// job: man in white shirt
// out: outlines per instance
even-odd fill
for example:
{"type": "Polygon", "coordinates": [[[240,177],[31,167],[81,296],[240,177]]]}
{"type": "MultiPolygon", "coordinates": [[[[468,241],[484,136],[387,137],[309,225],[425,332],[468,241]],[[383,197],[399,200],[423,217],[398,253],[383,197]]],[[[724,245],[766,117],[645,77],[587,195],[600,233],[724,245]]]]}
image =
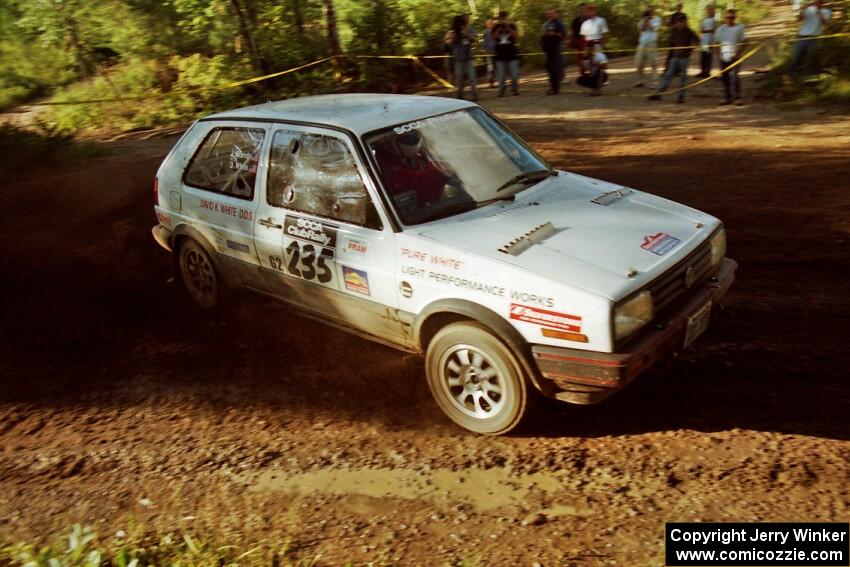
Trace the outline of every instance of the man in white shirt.
{"type": "Polygon", "coordinates": [[[638,77],[638,81],[634,87],[644,87],[644,69],[647,65],[651,65],[650,86],[654,86],[657,70],[657,49],[658,33],[662,23],[660,18],[654,14],[654,10],[650,8],[644,12],[641,19],[637,25],[639,33],[639,39],[635,57],[635,61],[638,77]]]}
{"type": "Polygon", "coordinates": [[[717,25],[717,21],[715,17],[715,6],[709,5],[706,9],[706,15],[701,22],[700,26],[701,38],[701,72],[696,76],[704,78],[709,77],[711,72],[712,56],[712,44],[714,39],[714,35],[717,25]]]}
{"type": "Polygon", "coordinates": [[[597,7],[594,5],[588,5],[587,10],[588,18],[581,24],[580,33],[587,42],[604,43],[605,34],[609,32],[606,20],[597,14],[597,7]]]}
{"type": "Polygon", "coordinates": [[[597,15],[597,7],[592,4],[587,7],[587,12],[588,18],[581,24],[580,33],[584,40],[585,48],[584,56],[590,63],[588,70],[596,75],[595,85],[592,92],[593,95],[599,95],[601,86],[604,80],[599,63],[601,59],[600,54],[604,58],[603,46],[605,41],[605,36],[609,31],[606,20],[597,15]]]}
{"type": "Polygon", "coordinates": [[[789,73],[792,77],[796,77],[799,65],[804,64],[808,68],[809,62],[816,52],[817,40],[812,38],[821,34],[824,27],[832,20],[832,9],[822,7],[822,0],[815,0],[807,5],[798,15],[798,20],[803,22],[800,28],[789,67],[789,73]]]}
{"type": "Polygon", "coordinates": [[[739,75],[741,66],[738,61],[747,45],[746,30],[744,25],[736,22],[736,13],[735,9],[728,9],[725,16],[725,23],[716,30],[714,39],[718,46],[720,66],[723,70],[722,76],[726,101],[720,104],[726,105],[734,103],[741,105],[741,84],[739,75]]]}

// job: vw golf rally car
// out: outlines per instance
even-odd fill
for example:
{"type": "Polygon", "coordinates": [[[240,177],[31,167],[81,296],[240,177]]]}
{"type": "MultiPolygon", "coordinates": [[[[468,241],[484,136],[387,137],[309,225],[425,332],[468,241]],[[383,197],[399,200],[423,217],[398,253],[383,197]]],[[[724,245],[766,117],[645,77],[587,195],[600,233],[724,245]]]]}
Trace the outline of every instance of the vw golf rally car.
{"type": "Polygon", "coordinates": [[[602,400],[669,355],[689,346],[707,327],[711,312],[732,283],[737,264],[726,257],[726,238],[721,222],[712,216],[653,195],[555,169],[482,107],[465,101],[433,97],[350,94],[308,97],[264,104],[216,114],[194,122],[163,162],[156,177],[154,238],[174,255],[178,279],[190,298],[203,308],[215,308],[227,288],[243,287],[275,297],[311,317],[406,351],[424,353],[427,382],[439,407],[457,424],[478,433],[499,434],[513,429],[527,412],[532,389],[566,402],[586,404],[602,400]]]}

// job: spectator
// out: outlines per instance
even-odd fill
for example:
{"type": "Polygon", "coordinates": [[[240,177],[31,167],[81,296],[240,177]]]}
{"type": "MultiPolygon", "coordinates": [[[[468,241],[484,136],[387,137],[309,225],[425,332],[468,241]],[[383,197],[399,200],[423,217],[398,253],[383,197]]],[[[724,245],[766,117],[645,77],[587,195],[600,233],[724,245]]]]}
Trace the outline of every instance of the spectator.
{"type": "Polygon", "coordinates": [[[688,26],[686,15],[681,14],[671,31],[669,44],[671,55],[670,64],[664,76],[657,93],[649,97],[652,100],[660,100],[662,92],[668,88],[674,77],[679,76],[678,103],[684,103],[685,97],[685,84],[687,77],[687,68],[691,51],[693,50],[693,46],[699,43],[699,37],[688,26]]]}
{"type": "MultiPolygon", "coordinates": [[[[607,59],[604,55],[603,48],[605,40],[605,34],[609,32],[606,20],[597,14],[597,7],[592,4],[587,6],[587,19],[581,24],[580,33],[584,41],[584,59],[590,59],[590,67],[589,72],[599,68],[595,63],[601,63],[603,58],[607,67],[607,59]]],[[[601,84],[594,87],[594,94],[599,94],[599,89],[601,84]]],[[[603,80],[603,73],[599,73],[601,83],[603,80]]]]}
{"type": "Polygon", "coordinates": [[[679,21],[679,16],[685,15],[682,10],[683,8],[683,2],[678,1],[675,6],[675,10],[670,16],[668,20],[668,26],[671,28],[675,27],[676,22],[679,21]]]}
{"type": "Polygon", "coordinates": [[[485,30],[483,33],[483,46],[485,53],[487,79],[490,87],[494,87],[494,67],[495,41],[492,34],[492,29],[494,25],[494,20],[491,18],[487,18],[485,25],[485,30]]]}
{"type": "Polygon", "coordinates": [[[703,78],[709,77],[711,73],[714,33],[717,27],[717,22],[715,16],[715,8],[712,4],[706,7],[706,15],[701,22],[700,28],[701,34],[701,72],[697,76],[703,78]]]}
{"type": "MultiPolygon", "coordinates": [[[[684,15],[683,10],[682,12],[683,5],[682,1],[678,1],[675,6],[675,11],[669,16],[668,21],[668,27],[672,30],[680,15],[684,15]]],[[[665,65],[664,72],[665,76],[669,68],[671,59],[673,55],[672,51],[668,51],[666,60],[665,65]]]]}
{"type": "Polygon", "coordinates": [[[444,43],[444,52],[445,56],[443,60],[444,62],[444,71],[448,81],[453,83],[453,62],[452,53],[453,49],[452,45],[453,39],[453,30],[449,29],[444,35],[443,41],[444,43]]]}
{"type": "Polygon", "coordinates": [[[476,38],[475,30],[469,25],[466,14],[454,17],[452,33],[452,58],[454,62],[454,78],[458,89],[457,97],[463,100],[466,79],[468,79],[473,100],[477,100],[477,82],[474,61],[472,54],[472,47],[476,38]]]}
{"type": "Polygon", "coordinates": [[[547,94],[552,95],[557,94],[564,74],[564,63],[562,51],[563,40],[566,32],[564,25],[560,20],[558,11],[555,9],[550,9],[547,13],[547,20],[543,27],[542,44],[542,48],[546,56],[546,65],[550,84],[550,88],[547,94]]]}
{"type": "Polygon", "coordinates": [[[518,82],[519,67],[518,52],[516,45],[518,37],[518,30],[515,24],[511,22],[507,11],[501,11],[492,31],[496,44],[495,55],[499,90],[498,97],[504,96],[506,88],[506,75],[510,73],[513,95],[519,95],[518,82]]]}
{"type": "Polygon", "coordinates": [[[719,45],[719,57],[720,65],[723,70],[722,76],[725,95],[725,100],[721,105],[728,105],[734,102],[741,106],[741,84],[739,75],[741,66],[738,62],[747,44],[746,31],[744,24],[736,24],[736,13],[735,9],[728,9],[725,16],[725,23],[718,28],[715,34],[715,40],[719,45]]]}
{"type": "Polygon", "coordinates": [[[821,34],[824,26],[832,20],[832,10],[822,7],[822,0],[815,0],[808,4],[799,12],[798,19],[803,22],[798,33],[789,67],[789,74],[796,79],[799,66],[803,63],[807,72],[809,70],[811,58],[815,55],[818,41],[812,38],[821,34]]]}
{"type": "Polygon", "coordinates": [[[635,57],[635,61],[638,77],[638,81],[634,87],[643,87],[645,79],[644,73],[644,69],[647,64],[651,66],[650,86],[654,86],[657,72],[657,50],[658,32],[661,26],[661,19],[654,14],[654,10],[651,8],[644,12],[641,19],[638,24],[639,39],[635,57]]]}
{"type": "Polygon", "coordinates": [[[587,5],[583,3],[578,6],[578,12],[571,22],[571,33],[570,46],[578,52],[578,57],[579,77],[586,72],[583,55],[584,51],[584,40],[580,33],[581,26],[587,18],[587,5]]]}

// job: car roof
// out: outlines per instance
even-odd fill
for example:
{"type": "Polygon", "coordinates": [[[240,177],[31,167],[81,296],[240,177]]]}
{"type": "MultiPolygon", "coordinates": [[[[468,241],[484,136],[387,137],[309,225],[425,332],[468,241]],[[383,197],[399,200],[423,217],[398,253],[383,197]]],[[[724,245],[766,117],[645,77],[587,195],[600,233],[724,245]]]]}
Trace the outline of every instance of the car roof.
{"type": "Polygon", "coordinates": [[[202,120],[228,119],[297,121],[330,126],[351,131],[358,135],[379,129],[447,112],[477,106],[472,103],[457,99],[431,96],[382,94],[336,94],[300,97],[250,106],[214,114],[202,120]]]}

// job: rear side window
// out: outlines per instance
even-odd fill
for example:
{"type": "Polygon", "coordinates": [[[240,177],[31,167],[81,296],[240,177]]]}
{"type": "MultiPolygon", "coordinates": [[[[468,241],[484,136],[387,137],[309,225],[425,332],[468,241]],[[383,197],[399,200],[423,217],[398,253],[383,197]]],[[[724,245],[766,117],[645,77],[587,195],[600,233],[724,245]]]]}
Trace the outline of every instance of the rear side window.
{"type": "Polygon", "coordinates": [[[375,214],[365,186],[361,178],[352,155],[344,142],[335,137],[311,133],[281,130],[274,133],[270,157],[267,196],[268,204],[362,226],[372,223],[369,217],[375,214]]]}
{"type": "Polygon", "coordinates": [[[184,183],[193,187],[248,200],[253,199],[254,189],[261,148],[265,133],[262,129],[230,127],[228,128],[217,128],[211,131],[193,156],[185,172],[184,183]]]}

